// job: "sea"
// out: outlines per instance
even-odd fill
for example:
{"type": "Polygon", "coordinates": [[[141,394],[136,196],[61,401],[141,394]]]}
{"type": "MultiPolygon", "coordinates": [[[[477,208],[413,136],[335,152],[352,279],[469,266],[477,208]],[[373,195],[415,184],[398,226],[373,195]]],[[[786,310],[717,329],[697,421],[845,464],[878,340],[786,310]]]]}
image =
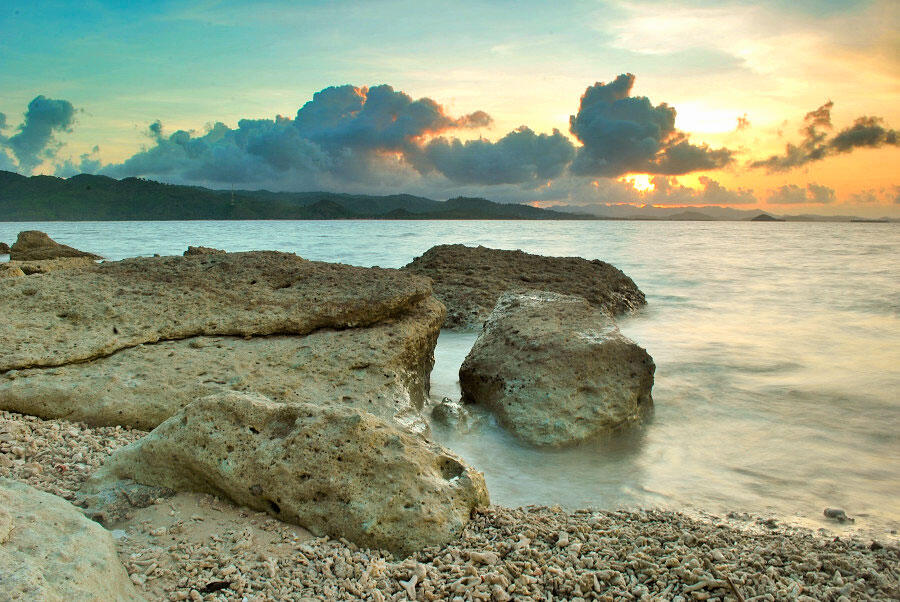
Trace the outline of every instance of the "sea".
{"type": "MultiPolygon", "coordinates": [[[[366,266],[400,267],[436,244],[459,243],[553,255],[604,259],[626,272],[647,296],[646,309],[617,320],[623,333],[648,350],[656,364],[653,416],[644,425],[571,449],[551,451],[530,448],[513,439],[488,416],[466,432],[435,427],[432,436],[484,473],[493,503],[504,505],[553,505],[609,509],[651,507],[720,516],[733,512],[752,523],[764,518],[834,534],[895,540],[900,526],[900,223],[865,223],[580,221],[368,221],[0,222],[0,241],[12,243],[20,230],[39,229],[61,242],[114,260],[132,256],[180,254],[191,244],[237,251],[268,249],[293,252],[310,259],[366,266]],[[844,509],[856,522],[840,526],[822,516],[825,507],[844,509]]],[[[441,332],[431,387],[432,399],[459,398],[458,368],[479,333],[441,332]]]]}

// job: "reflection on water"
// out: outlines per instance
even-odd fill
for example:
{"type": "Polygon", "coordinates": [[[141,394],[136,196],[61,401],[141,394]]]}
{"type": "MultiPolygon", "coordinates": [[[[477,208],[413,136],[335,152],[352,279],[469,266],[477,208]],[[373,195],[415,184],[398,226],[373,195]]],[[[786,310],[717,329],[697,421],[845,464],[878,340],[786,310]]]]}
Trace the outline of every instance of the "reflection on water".
{"type": "MultiPolygon", "coordinates": [[[[900,529],[900,355],[900,224],[573,222],[318,222],[0,223],[0,241],[12,242],[20,229],[42,229],[61,242],[115,259],[133,255],[179,254],[191,243],[234,251],[264,248],[296,252],[306,258],[399,268],[437,243],[480,244],[552,255],[576,255],[609,261],[631,276],[648,297],[648,308],[619,322],[624,333],[649,350],[657,365],[653,421],[639,428],[575,450],[543,452],[520,445],[489,419],[468,434],[435,430],[435,436],[484,472],[494,501],[502,504],[641,505],[777,514],[820,527],[823,507],[839,507],[860,518],[855,526],[883,537],[889,529],[900,529]]],[[[458,398],[457,371],[476,333],[442,333],[437,351],[431,396],[458,398]]]]}

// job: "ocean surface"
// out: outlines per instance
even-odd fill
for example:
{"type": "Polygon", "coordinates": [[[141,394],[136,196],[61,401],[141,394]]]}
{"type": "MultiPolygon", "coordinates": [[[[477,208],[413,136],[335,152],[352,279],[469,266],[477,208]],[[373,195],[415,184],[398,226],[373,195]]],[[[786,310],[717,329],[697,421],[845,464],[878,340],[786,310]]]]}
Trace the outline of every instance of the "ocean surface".
{"type": "MultiPolygon", "coordinates": [[[[900,522],[900,224],[859,223],[419,221],[0,223],[0,241],[12,243],[19,230],[40,229],[59,241],[115,259],[138,255],[181,254],[190,243],[230,250],[272,249],[295,252],[306,258],[367,266],[400,267],[435,244],[460,243],[607,260],[627,273],[647,295],[647,309],[619,321],[622,332],[649,350],[657,365],[654,390],[655,414],[645,426],[571,450],[546,452],[520,445],[489,419],[465,434],[435,429],[434,437],[484,472],[494,502],[502,505],[555,504],[571,507],[655,507],[722,514],[730,511],[777,518],[788,523],[893,539],[900,522]],[[851,527],[838,528],[821,517],[824,507],[840,507],[857,520],[851,527]]],[[[432,380],[432,398],[459,397],[457,370],[478,333],[441,333],[432,380]]]]}

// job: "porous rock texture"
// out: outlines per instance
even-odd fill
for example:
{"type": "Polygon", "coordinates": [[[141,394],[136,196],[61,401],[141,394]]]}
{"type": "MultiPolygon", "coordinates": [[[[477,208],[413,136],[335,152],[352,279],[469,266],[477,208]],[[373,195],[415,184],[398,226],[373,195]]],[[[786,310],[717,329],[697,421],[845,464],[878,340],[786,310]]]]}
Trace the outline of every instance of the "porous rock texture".
{"type": "Polygon", "coordinates": [[[609,318],[582,298],[540,291],[528,293],[508,293],[502,296],[460,369],[460,382],[464,401],[482,404],[494,412],[500,422],[513,434],[531,444],[543,446],[571,445],[641,419],[652,409],[651,391],[655,366],[652,359],[644,349],[623,336],[609,318]]]}
{"type": "Polygon", "coordinates": [[[0,598],[7,600],[34,600],[66,602],[103,600],[112,601],[141,600],[118,557],[114,541],[109,532],[87,518],[74,506],[62,499],[13,480],[0,479],[0,598]]]}
{"type": "Polygon", "coordinates": [[[644,295],[630,278],[611,264],[598,260],[591,261],[577,257],[550,257],[526,253],[520,250],[500,250],[481,246],[474,247],[455,244],[434,246],[401,270],[431,278],[435,296],[447,306],[448,314],[445,329],[466,329],[479,328],[489,315],[502,294],[509,291],[543,290],[583,297],[592,305],[611,315],[634,310],[646,304],[644,295]]]}
{"type": "Polygon", "coordinates": [[[16,266],[9,266],[8,263],[0,264],[0,279],[21,277],[26,275],[24,271],[20,268],[16,266]]]}
{"type": "Polygon", "coordinates": [[[227,251],[214,248],[201,246],[189,246],[187,250],[183,254],[184,256],[199,255],[204,255],[223,254],[227,251]]]}
{"type": "Polygon", "coordinates": [[[62,258],[39,260],[23,261],[13,260],[0,265],[0,269],[12,269],[19,268],[25,275],[40,274],[45,274],[52,271],[83,268],[96,265],[96,261],[89,257],[60,257],[62,258]]]}
{"type": "Polygon", "coordinates": [[[25,261],[54,259],[68,257],[84,257],[92,259],[102,259],[99,255],[79,250],[69,246],[58,243],[52,239],[44,232],[34,230],[20,232],[15,243],[10,248],[10,260],[16,260],[25,261]]]}
{"type": "Polygon", "coordinates": [[[302,335],[318,329],[364,326],[397,316],[432,293],[427,279],[393,270],[366,268],[304,260],[292,254],[276,252],[251,252],[181,257],[135,258],[80,269],[52,272],[39,278],[12,278],[0,288],[0,307],[4,307],[5,319],[0,322],[0,372],[38,367],[58,366],[94,359],[140,344],[202,336],[302,335]]]}
{"type": "Polygon", "coordinates": [[[393,423],[358,409],[328,405],[275,403],[258,394],[230,392],[199,399],[157,427],[146,437],[116,452],[86,486],[86,493],[99,491],[125,478],[147,485],[219,495],[303,527],[320,536],[344,537],[358,545],[408,554],[426,546],[446,543],[462,531],[475,508],[490,505],[483,476],[465,465],[458,457],[425,439],[402,430],[393,423]]]}
{"type": "Polygon", "coordinates": [[[98,359],[51,368],[38,368],[10,371],[0,377],[0,408],[47,418],[63,418],[98,425],[120,425],[149,430],[199,397],[230,390],[259,392],[276,401],[286,403],[311,402],[356,407],[385,418],[391,418],[412,431],[423,432],[429,428],[420,411],[426,399],[435,344],[445,313],[443,306],[431,296],[410,306],[406,312],[364,328],[320,329],[304,336],[230,337],[199,337],[130,347],[98,359]]]}

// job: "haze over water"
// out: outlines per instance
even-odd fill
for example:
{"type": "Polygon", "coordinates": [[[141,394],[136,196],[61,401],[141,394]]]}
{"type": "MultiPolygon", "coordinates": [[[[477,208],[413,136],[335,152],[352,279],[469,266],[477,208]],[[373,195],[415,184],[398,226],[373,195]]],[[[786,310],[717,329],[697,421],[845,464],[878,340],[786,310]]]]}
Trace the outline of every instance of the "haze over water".
{"type": "MultiPolygon", "coordinates": [[[[266,222],[0,223],[0,241],[13,242],[18,230],[41,229],[58,241],[114,259],[137,255],[180,254],[190,243],[229,250],[274,249],[294,252],[309,259],[399,268],[435,244],[452,243],[519,249],[545,255],[576,255],[608,261],[627,273],[647,295],[647,309],[618,321],[623,332],[649,351],[657,365],[654,389],[655,415],[646,426],[581,448],[555,452],[537,451],[519,444],[490,421],[466,434],[435,429],[435,437],[485,473],[493,502],[504,505],[559,504],[575,507],[656,506],[720,513],[730,511],[772,515],[818,528],[825,506],[840,507],[857,518],[855,529],[884,538],[900,526],[900,398],[900,273],[900,224],[696,222],[585,222],[360,221],[266,222]]],[[[457,369],[478,333],[441,333],[432,380],[432,398],[458,397],[457,369]]]]}

